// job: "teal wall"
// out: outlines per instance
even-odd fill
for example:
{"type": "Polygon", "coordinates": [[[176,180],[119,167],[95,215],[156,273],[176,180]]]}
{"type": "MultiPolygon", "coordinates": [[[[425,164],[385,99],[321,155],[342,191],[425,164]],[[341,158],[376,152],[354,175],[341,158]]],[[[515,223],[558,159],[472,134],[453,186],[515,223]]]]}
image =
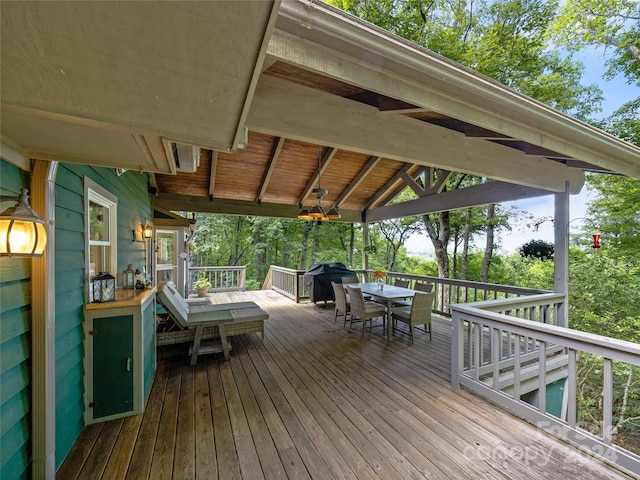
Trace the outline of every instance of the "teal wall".
{"type": "Polygon", "coordinates": [[[144,395],[145,401],[150,390],[153,377],[155,371],[156,359],[155,330],[156,326],[155,313],[155,302],[151,302],[145,309],[142,314],[143,328],[143,351],[145,352],[143,370],[144,395]]]}
{"type": "MultiPolygon", "coordinates": [[[[30,384],[31,380],[30,367],[30,322],[31,316],[30,299],[31,261],[27,259],[0,258],[0,455],[0,479],[17,479],[30,478],[30,469],[29,460],[31,455],[30,440],[30,384]]],[[[28,186],[28,176],[19,169],[0,159],[0,194],[17,196],[21,188],[28,186]]],[[[2,203],[0,207],[2,211],[16,203],[12,201],[2,203]]]]}
{"type": "MultiPolygon", "coordinates": [[[[84,190],[83,179],[86,175],[118,198],[118,271],[124,270],[130,260],[134,267],[142,267],[145,263],[145,241],[132,241],[132,229],[139,232],[145,220],[152,220],[152,204],[147,192],[148,175],[129,171],[118,178],[113,169],[95,168],[78,165],[62,164],[58,167],[55,191],[55,299],[56,451],[56,469],[60,465],[77,439],[84,426],[83,415],[83,359],[84,283],[85,279],[84,190]]],[[[31,303],[30,260],[1,258],[0,266],[0,478],[15,479],[30,478],[31,440],[31,398],[30,349],[31,303]]],[[[0,159],[0,193],[4,195],[17,195],[22,187],[29,187],[29,174],[0,159]]],[[[145,365],[145,389],[149,388],[153,374],[153,365],[145,365]]],[[[2,202],[2,209],[12,206],[13,202],[2,202]]],[[[153,339],[145,338],[147,345],[153,339]]]]}
{"type": "MultiPolygon", "coordinates": [[[[84,354],[83,341],[85,261],[84,240],[84,176],[88,177],[118,198],[118,236],[117,240],[118,256],[118,271],[124,270],[130,260],[134,268],[145,265],[145,242],[141,240],[133,241],[132,230],[139,232],[145,220],[152,220],[152,204],[147,192],[148,175],[130,171],[118,178],[113,169],[95,168],[79,165],[61,164],[58,168],[56,183],[56,335],[56,469],[61,464],[78,437],[84,425],[83,416],[84,404],[83,396],[84,354]]],[[[115,276],[117,272],[109,272],[115,276]]]]}

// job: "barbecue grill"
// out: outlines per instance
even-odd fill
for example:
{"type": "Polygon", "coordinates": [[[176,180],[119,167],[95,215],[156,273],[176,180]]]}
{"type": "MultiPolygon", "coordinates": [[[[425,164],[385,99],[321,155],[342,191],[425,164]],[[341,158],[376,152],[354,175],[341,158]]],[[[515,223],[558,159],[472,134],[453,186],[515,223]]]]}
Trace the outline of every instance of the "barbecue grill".
{"type": "Polygon", "coordinates": [[[342,277],[358,277],[354,271],[350,270],[341,262],[335,262],[333,263],[317,263],[312,265],[304,274],[304,284],[309,294],[310,300],[314,303],[321,301],[327,302],[335,300],[331,282],[342,283],[342,277]]]}

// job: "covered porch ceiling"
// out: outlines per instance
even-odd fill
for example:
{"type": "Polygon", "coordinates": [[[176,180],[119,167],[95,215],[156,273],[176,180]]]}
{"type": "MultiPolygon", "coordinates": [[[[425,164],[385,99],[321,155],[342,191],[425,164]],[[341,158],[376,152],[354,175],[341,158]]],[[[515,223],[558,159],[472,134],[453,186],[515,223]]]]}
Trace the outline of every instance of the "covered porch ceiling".
{"type": "Polygon", "coordinates": [[[63,3],[2,2],[2,157],[27,168],[31,157],[148,172],[158,209],[295,218],[301,207],[317,203],[312,191],[320,183],[329,192],[322,200],[323,207],[339,207],[344,221],[372,221],[563,192],[579,193],[587,170],[640,177],[640,149],[509,89],[496,82],[316,0],[258,1],[222,2],[112,2],[63,3]],[[492,179],[491,183],[445,193],[443,181],[451,171],[492,179]],[[415,191],[419,199],[391,206],[388,202],[407,186],[415,191]],[[428,184],[416,180],[424,174],[428,184]]]}

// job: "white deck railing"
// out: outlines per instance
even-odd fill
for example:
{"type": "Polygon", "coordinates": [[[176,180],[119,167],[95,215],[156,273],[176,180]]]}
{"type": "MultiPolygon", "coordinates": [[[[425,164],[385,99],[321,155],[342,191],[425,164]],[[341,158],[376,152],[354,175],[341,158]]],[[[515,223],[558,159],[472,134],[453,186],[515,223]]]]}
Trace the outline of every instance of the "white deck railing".
{"type": "Polygon", "coordinates": [[[188,273],[189,277],[188,284],[189,293],[195,293],[194,283],[202,275],[209,279],[211,286],[208,292],[239,291],[244,291],[246,278],[246,266],[205,266],[201,267],[190,267],[188,273]]]}
{"type": "Polygon", "coordinates": [[[630,369],[640,367],[640,345],[561,327],[554,325],[555,312],[561,309],[566,297],[562,294],[544,294],[524,297],[486,301],[470,304],[452,305],[452,386],[458,390],[461,385],[513,413],[535,424],[542,429],[578,445],[581,450],[598,456],[630,472],[640,472],[640,456],[614,444],[615,428],[613,410],[614,400],[614,361],[617,369],[630,369]],[[581,424],[578,408],[578,372],[581,354],[599,357],[602,365],[602,387],[600,425],[581,424]],[[547,385],[565,378],[564,399],[561,417],[547,413],[547,385]],[[523,401],[522,394],[537,389],[537,406],[523,401]]]}
{"type": "Polygon", "coordinates": [[[304,287],[303,277],[306,270],[297,270],[271,265],[263,286],[263,290],[272,289],[293,300],[298,303],[302,300],[309,298],[309,294],[304,287]]]}
{"type": "MultiPolygon", "coordinates": [[[[389,272],[386,278],[387,283],[392,283],[397,279],[409,280],[412,284],[416,281],[432,283],[437,294],[433,312],[446,316],[451,316],[450,305],[460,303],[491,299],[516,297],[533,295],[549,292],[543,290],[477,282],[407,274],[394,272],[389,272]]],[[[280,267],[271,265],[262,289],[272,289],[298,302],[309,299],[309,294],[306,290],[303,281],[305,270],[299,270],[280,267]]],[[[373,281],[372,270],[366,270],[354,269],[361,281],[373,281]]]]}

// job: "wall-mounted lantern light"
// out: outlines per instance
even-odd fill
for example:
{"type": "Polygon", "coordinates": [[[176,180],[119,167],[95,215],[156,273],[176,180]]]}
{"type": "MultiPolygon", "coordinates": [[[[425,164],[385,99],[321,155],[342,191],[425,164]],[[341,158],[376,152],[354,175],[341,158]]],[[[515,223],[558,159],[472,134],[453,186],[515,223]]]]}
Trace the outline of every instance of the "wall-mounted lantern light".
{"type": "Polygon", "coordinates": [[[148,223],[144,223],[146,224],[143,227],[143,235],[145,239],[149,239],[152,237],[153,233],[153,228],[148,223]]]}
{"type": "Polygon", "coordinates": [[[31,208],[27,189],[22,189],[20,197],[2,197],[3,200],[12,199],[19,201],[15,206],[7,209],[0,214],[0,256],[15,257],[28,257],[37,258],[42,257],[47,241],[46,222],[31,208]]]}

